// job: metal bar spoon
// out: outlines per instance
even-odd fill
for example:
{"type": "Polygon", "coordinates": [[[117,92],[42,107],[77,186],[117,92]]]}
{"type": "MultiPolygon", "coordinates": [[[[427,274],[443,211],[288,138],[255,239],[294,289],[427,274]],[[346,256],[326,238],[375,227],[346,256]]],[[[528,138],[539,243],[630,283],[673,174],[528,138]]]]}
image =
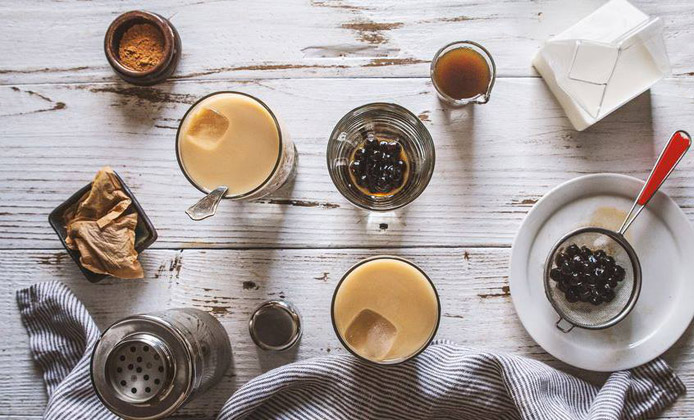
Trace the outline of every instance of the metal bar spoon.
{"type": "Polygon", "coordinates": [[[225,195],[228,190],[228,186],[219,186],[213,190],[195,204],[186,210],[186,214],[194,221],[199,221],[215,215],[220,201],[225,195]]]}

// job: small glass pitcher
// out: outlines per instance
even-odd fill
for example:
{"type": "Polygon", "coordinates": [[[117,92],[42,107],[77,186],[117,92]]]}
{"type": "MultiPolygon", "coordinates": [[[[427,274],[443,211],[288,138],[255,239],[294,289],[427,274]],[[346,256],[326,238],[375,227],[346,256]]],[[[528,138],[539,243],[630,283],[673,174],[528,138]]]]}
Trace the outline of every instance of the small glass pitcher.
{"type": "Polygon", "coordinates": [[[450,105],[456,107],[466,105],[470,103],[479,104],[486,104],[489,100],[491,91],[494,85],[496,76],[496,68],[495,63],[489,51],[479,44],[475,42],[466,40],[453,42],[442,47],[435,55],[432,61],[430,69],[430,77],[440,99],[450,105]],[[457,49],[468,49],[473,51],[480,55],[486,62],[489,72],[489,80],[485,92],[466,98],[454,98],[445,93],[443,89],[438,84],[435,77],[438,61],[446,54],[457,49]]]}

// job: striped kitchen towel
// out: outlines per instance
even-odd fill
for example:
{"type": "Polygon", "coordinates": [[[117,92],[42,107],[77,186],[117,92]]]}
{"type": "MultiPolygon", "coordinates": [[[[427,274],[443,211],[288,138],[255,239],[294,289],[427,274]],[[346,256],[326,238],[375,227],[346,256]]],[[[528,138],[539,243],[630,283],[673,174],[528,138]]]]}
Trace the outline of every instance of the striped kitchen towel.
{"type": "MultiPolygon", "coordinates": [[[[654,417],[686,391],[684,385],[663,360],[658,359],[635,369],[613,373],[602,387],[595,386],[531,359],[499,353],[479,352],[438,340],[414,360],[400,365],[387,367],[372,366],[347,355],[322,357],[283,366],[249,381],[228,400],[218,416],[218,420],[253,419],[480,419],[640,419],[654,417]]],[[[99,401],[92,390],[89,377],[89,356],[100,333],[85,308],[64,285],[54,282],[38,284],[17,292],[17,299],[23,321],[29,333],[32,354],[44,373],[49,399],[44,419],[116,419],[99,401]]]]}
{"type": "Polygon", "coordinates": [[[686,391],[683,383],[661,358],[632,370],[613,373],[601,388],[559,371],[541,362],[508,354],[479,352],[444,341],[436,341],[415,359],[404,364],[386,367],[369,365],[349,356],[322,357],[281,367],[253,379],[235,393],[222,409],[217,420],[256,419],[488,419],[545,419],[549,420],[598,419],[641,419],[654,417],[686,391]]]}
{"type": "Polygon", "coordinates": [[[30,348],[33,358],[42,370],[48,396],[48,402],[43,418],[47,420],[83,420],[119,419],[104,407],[92,389],[90,374],[90,359],[93,347],[100,336],[100,331],[83,305],[66,286],[58,282],[48,282],[34,285],[28,288],[19,290],[16,295],[21,318],[28,332],[30,348]]]}

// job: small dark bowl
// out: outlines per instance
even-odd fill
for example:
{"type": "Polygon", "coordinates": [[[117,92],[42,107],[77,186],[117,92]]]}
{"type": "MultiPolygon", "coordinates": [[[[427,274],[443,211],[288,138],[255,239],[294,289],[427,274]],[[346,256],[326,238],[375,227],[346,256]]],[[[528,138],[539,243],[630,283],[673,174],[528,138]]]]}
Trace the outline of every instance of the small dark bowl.
{"type": "Polygon", "coordinates": [[[137,85],[151,85],[162,82],[175,71],[181,54],[181,43],[179,35],[174,26],[165,18],[155,13],[144,11],[131,11],[118,16],[111,24],[106,33],[104,41],[104,50],[109,63],[117,74],[127,82],[137,85]],[[120,42],[124,33],[135,24],[149,23],[158,28],[164,39],[164,53],[162,61],[152,68],[145,71],[132,70],[121,63],[118,51],[120,42]]]}
{"type": "MultiPolygon", "coordinates": [[[[89,183],[74,194],[68,199],[57,207],[49,214],[48,221],[57,234],[62,244],[68,253],[88,280],[93,283],[98,282],[109,275],[95,273],[83,267],[80,261],[80,255],[79,251],[69,249],[65,241],[67,234],[63,219],[63,215],[68,208],[75,203],[91,189],[92,183],[89,183]]],[[[138,215],[137,225],[135,231],[135,249],[139,254],[154,243],[158,236],[157,232],[152,223],[135,197],[119,175],[113,171],[127,196],[133,201],[130,207],[126,210],[125,214],[130,214],[136,212],[138,215]]]]}

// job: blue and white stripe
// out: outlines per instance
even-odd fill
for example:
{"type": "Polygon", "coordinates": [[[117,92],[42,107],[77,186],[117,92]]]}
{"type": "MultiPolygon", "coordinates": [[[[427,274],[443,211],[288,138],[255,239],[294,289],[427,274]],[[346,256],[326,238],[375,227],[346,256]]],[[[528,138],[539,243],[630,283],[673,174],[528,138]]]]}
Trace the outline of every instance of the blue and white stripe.
{"type": "MultiPolygon", "coordinates": [[[[613,373],[601,388],[559,371],[541,362],[508,354],[479,352],[438,340],[414,360],[400,365],[386,367],[370,365],[347,355],[322,357],[286,365],[251,380],[234,394],[222,408],[217,420],[256,419],[331,419],[342,420],[365,419],[546,419],[557,420],[592,419],[642,419],[654,417],[686,391],[683,383],[663,360],[657,359],[636,369],[613,373]]],[[[99,401],[92,389],[89,377],[89,357],[100,332],[85,308],[64,285],[54,282],[39,284],[17,292],[18,306],[29,335],[32,353],[43,371],[50,400],[43,418],[50,419],[117,419],[99,401]]]]}
{"type": "Polygon", "coordinates": [[[684,385],[663,360],[659,359],[633,370],[613,373],[601,388],[559,371],[541,362],[517,356],[498,353],[482,353],[439,340],[414,360],[401,365],[384,367],[370,365],[348,356],[323,357],[281,367],[252,380],[236,392],[221,411],[217,420],[254,419],[527,419],[573,420],[578,419],[641,419],[654,417],[686,391],[684,385]]]}
{"type": "Polygon", "coordinates": [[[32,356],[42,370],[49,399],[44,415],[45,420],[97,420],[118,418],[105,408],[93,391],[90,376],[90,360],[92,349],[99,337],[100,331],[85,308],[69,289],[59,282],[39,283],[26,289],[19,290],[16,295],[20,313],[24,324],[29,334],[29,340],[32,356]]]}

